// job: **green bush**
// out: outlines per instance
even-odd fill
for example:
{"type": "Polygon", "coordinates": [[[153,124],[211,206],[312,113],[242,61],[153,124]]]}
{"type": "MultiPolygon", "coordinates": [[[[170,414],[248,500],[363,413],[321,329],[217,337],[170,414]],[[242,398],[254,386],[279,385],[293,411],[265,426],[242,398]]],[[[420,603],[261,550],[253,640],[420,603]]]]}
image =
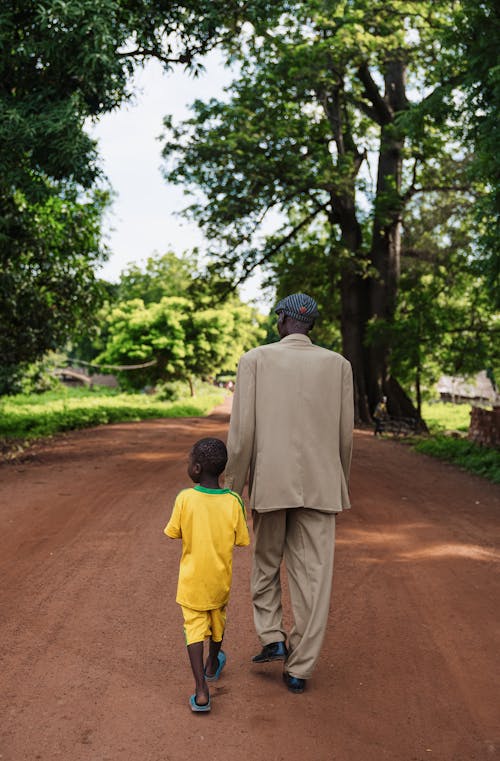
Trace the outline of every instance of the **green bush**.
{"type": "Polygon", "coordinates": [[[419,441],[415,446],[416,450],[455,464],[469,471],[487,478],[495,483],[500,483],[500,451],[480,446],[466,439],[458,439],[438,435],[433,437],[419,441]]]}
{"type": "Polygon", "coordinates": [[[37,394],[11,396],[0,399],[0,436],[7,439],[12,438],[32,439],[38,437],[51,435],[58,432],[115,422],[136,421],[149,418],[199,416],[205,414],[222,401],[223,395],[221,391],[207,385],[197,391],[197,397],[189,397],[187,388],[184,397],[175,402],[161,401],[154,395],[120,393],[110,389],[89,390],[85,389],[66,389],[37,394]]]}
{"type": "Polygon", "coordinates": [[[175,381],[165,382],[157,385],[155,397],[159,400],[164,401],[176,401],[186,396],[187,385],[185,382],[175,381]]]}

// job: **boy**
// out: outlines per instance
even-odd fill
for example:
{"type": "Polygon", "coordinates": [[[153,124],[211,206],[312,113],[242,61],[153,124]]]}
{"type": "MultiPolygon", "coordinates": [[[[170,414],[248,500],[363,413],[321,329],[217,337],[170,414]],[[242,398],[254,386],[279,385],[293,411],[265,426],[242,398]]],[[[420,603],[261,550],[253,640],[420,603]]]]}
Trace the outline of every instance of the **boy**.
{"type": "Polygon", "coordinates": [[[226,619],[226,610],[231,586],[233,546],[249,546],[249,537],[244,506],[239,496],[228,489],[220,489],[219,478],[226,466],[227,452],[225,444],[217,438],[204,438],[195,443],[189,455],[188,474],[196,486],[181,491],[176,499],[171,517],[163,533],[172,538],[182,538],[182,551],[176,600],[181,606],[184,618],[184,628],[188,653],[195,681],[195,692],[190,698],[191,710],[197,712],[211,711],[210,698],[207,681],[217,681],[227,659],[221,648],[226,619]],[[203,659],[204,638],[210,636],[208,657],[204,668],[203,659]]]}

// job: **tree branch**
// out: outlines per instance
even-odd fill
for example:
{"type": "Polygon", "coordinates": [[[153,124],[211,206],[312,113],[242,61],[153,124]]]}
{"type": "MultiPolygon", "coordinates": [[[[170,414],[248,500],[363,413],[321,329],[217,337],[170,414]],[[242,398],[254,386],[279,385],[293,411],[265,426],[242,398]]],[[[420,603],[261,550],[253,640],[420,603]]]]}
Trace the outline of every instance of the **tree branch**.
{"type": "Polygon", "coordinates": [[[441,192],[470,192],[471,190],[470,186],[464,185],[448,185],[440,186],[437,185],[433,186],[421,187],[419,188],[412,186],[408,189],[402,197],[404,204],[415,195],[422,193],[441,192]]]}
{"type": "MultiPolygon", "coordinates": [[[[361,166],[367,155],[366,151],[360,152],[355,144],[349,120],[348,112],[345,101],[342,103],[340,97],[340,85],[329,90],[316,89],[316,94],[322,106],[328,121],[332,129],[333,136],[337,149],[337,153],[339,157],[351,154],[354,156],[355,175],[356,177],[361,166]]],[[[345,91],[342,91],[342,95],[345,96],[345,91]]]]}
{"type": "Polygon", "coordinates": [[[370,119],[378,124],[378,116],[374,108],[364,101],[358,98],[354,97],[352,93],[348,92],[344,95],[346,95],[346,100],[354,106],[358,108],[370,119]]]}
{"type": "Polygon", "coordinates": [[[339,94],[340,86],[336,86],[328,89],[317,90],[316,94],[319,100],[332,130],[339,157],[345,154],[344,135],[343,136],[339,94]]]}
{"type": "Polygon", "coordinates": [[[368,64],[365,61],[358,69],[358,77],[363,85],[368,100],[372,103],[377,123],[381,126],[391,123],[393,120],[393,114],[383,97],[369,70],[368,64]]]}
{"type": "MultiPolygon", "coordinates": [[[[311,195],[311,188],[307,186],[296,188],[291,192],[283,197],[283,198],[276,196],[267,204],[253,224],[249,231],[240,236],[233,245],[231,254],[241,245],[250,241],[255,233],[263,222],[267,214],[277,206],[282,206],[292,200],[297,196],[300,197],[306,193],[315,203],[315,199],[311,195]]],[[[209,237],[220,237],[220,229],[217,229],[217,234],[209,237]]]]}
{"type": "Polygon", "coordinates": [[[262,256],[252,264],[248,264],[244,267],[243,272],[237,280],[231,284],[222,292],[222,298],[225,298],[229,293],[233,291],[246,280],[255,269],[257,267],[269,261],[284,246],[294,238],[299,231],[313,220],[321,211],[325,211],[328,207],[329,201],[327,203],[320,205],[312,212],[303,219],[283,238],[262,256]]]}
{"type": "Polygon", "coordinates": [[[438,83],[434,89],[419,102],[419,103],[414,106],[419,109],[425,108],[427,103],[432,102],[433,98],[437,96],[440,91],[448,87],[453,87],[463,82],[463,74],[453,76],[438,83]]]}
{"type": "Polygon", "coordinates": [[[177,57],[169,57],[153,49],[142,48],[129,51],[118,52],[116,57],[123,58],[154,58],[167,65],[175,63],[183,63],[190,64],[192,57],[191,53],[185,53],[181,54],[177,57]]]}
{"type": "Polygon", "coordinates": [[[78,359],[69,359],[65,361],[70,364],[75,364],[84,365],[89,367],[93,369],[110,369],[120,371],[125,371],[132,370],[141,369],[153,366],[157,364],[157,360],[156,359],[149,361],[145,363],[132,365],[113,365],[89,363],[89,362],[78,359]]]}
{"type": "Polygon", "coordinates": [[[176,57],[170,57],[162,53],[161,49],[151,48],[138,48],[134,50],[118,52],[117,55],[120,58],[154,58],[167,65],[178,63],[189,65],[191,64],[194,56],[198,54],[204,54],[210,51],[219,45],[228,36],[223,36],[212,41],[208,44],[204,44],[190,48],[186,48],[185,52],[180,54],[176,57]]]}
{"type": "Polygon", "coordinates": [[[416,189],[416,181],[418,164],[418,160],[415,159],[413,166],[411,183],[406,193],[402,194],[403,201],[404,203],[415,193],[416,189]]]}

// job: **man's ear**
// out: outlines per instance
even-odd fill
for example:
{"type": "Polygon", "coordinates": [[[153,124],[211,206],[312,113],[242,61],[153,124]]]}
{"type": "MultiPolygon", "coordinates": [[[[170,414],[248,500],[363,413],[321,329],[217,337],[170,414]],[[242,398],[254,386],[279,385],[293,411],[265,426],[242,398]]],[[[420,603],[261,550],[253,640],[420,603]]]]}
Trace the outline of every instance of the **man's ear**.
{"type": "Polygon", "coordinates": [[[282,312],[281,312],[278,317],[278,331],[280,335],[285,335],[286,333],[286,324],[288,317],[287,315],[282,312]]]}
{"type": "Polygon", "coordinates": [[[192,470],[194,474],[198,476],[199,475],[201,474],[202,468],[201,464],[199,462],[195,462],[194,464],[193,462],[192,470]]]}

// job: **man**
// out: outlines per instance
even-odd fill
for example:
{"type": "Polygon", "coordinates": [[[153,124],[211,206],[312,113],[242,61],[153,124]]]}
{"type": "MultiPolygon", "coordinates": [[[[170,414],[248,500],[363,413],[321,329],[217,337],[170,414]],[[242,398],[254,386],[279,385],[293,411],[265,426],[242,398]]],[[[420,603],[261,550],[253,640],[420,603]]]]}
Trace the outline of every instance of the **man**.
{"type": "Polygon", "coordinates": [[[283,677],[289,690],[302,693],[317,661],[327,624],[332,582],[336,513],[349,508],[348,483],[352,446],[353,414],[353,388],[351,366],[340,354],[313,345],[308,335],[318,314],[316,302],[309,296],[298,292],[283,299],[276,306],[280,342],[253,349],[241,357],[236,381],[228,440],[228,460],[225,486],[241,494],[248,472],[255,541],[251,583],[255,627],[263,648],[252,660],[256,663],[285,660],[283,677]],[[283,558],[286,564],[294,622],[287,649],[282,617],[280,566],[283,558]]]}
{"type": "Polygon", "coordinates": [[[381,401],[377,405],[374,412],[373,416],[375,423],[374,431],[374,435],[377,436],[377,434],[381,436],[384,431],[384,421],[386,421],[388,417],[387,402],[387,397],[383,396],[381,401]]]}

